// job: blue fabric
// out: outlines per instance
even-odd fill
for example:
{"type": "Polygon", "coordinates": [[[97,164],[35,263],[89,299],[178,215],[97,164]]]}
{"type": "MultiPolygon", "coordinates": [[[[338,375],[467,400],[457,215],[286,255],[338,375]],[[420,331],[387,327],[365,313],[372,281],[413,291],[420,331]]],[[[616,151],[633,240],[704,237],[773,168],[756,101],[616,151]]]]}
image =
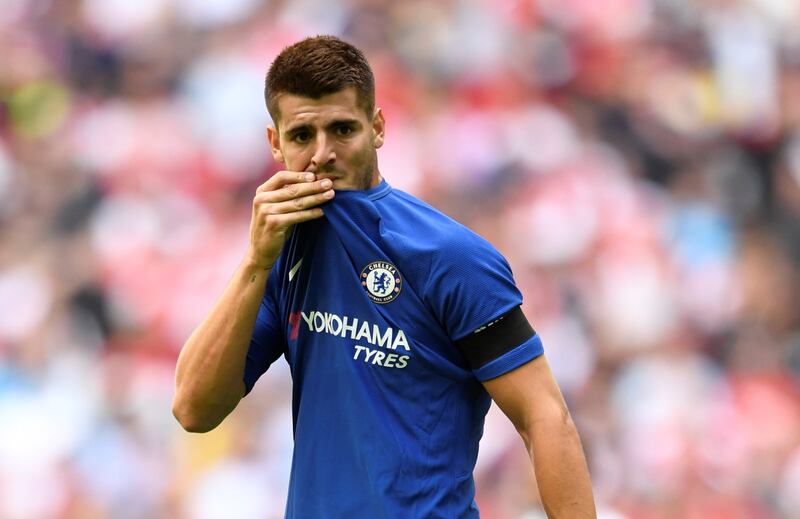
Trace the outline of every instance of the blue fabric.
{"type": "Polygon", "coordinates": [[[483,382],[499,376],[517,367],[534,359],[543,354],[543,346],[540,338],[537,333],[519,346],[482,366],[478,369],[474,371],[476,377],[483,382]]]}
{"type": "Polygon", "coordinates": [[[471,231],[421,201],[383,183],[367,191],[337,191],[335,199],[323,206],[326,217],[296,226],[269,278],[247,359],[245,382],[248,391],[274,360],[285,354],[293,379],[293,412],[295,444],[286,514],[287,518],[478,518],[472,474],[490,398],[479,381],[502,375],[542,353],[537,335],[474,373],[453,342],[520,305],[522,300],[507,262],[490,244],[471,231]],[[299,263],[291,281],[288,273],[299,263]]]}

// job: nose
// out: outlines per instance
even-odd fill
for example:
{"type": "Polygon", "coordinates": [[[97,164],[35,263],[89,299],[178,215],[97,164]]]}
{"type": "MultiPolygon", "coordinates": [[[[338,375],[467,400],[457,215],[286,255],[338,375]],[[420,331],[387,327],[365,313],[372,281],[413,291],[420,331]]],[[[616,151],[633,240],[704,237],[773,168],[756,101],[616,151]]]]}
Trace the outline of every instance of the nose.
{"type": "Polygon", "coordinates": [[[336,159],[336,154],[330,139],[326,136],[324,132],[320,132],[316,141],[316,147],[315,149],[309,165],[309,169],[314,172],[322,172],[332,167],[336,159]]]}

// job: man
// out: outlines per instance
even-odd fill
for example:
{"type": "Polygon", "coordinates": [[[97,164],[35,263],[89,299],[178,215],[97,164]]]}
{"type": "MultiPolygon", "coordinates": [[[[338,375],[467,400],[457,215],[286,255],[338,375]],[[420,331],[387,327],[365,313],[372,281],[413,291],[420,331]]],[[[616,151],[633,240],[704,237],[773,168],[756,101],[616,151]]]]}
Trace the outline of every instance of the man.
{"type": "Polygon", "coordinates": [[[289,46],[276,58],[267,75],[266,99],[274,124],[267,132],[274,159],[286,166],[258,188],[253,203],[249,250],[217,304],[187,341],[178,360],[173,412],[186,431],[203,432],[215,428],[278,357],[284,354],[292,371],[295,445],[286,515],[291,518],[453,518],[478,517],[472,473],[491,396],[519,430],[532,460],[548,517],[588,518],[596,516],[587,467],[576,430],[543,353],[541,342],[520,309],[521,299],[507,262],[487,241],[412,196],[392,189],[379,173],[376,150],[383,144],[385,123],[381,109],[375,107],[373,74],[361,51],[333,37],[315,37],[289,46]]]}

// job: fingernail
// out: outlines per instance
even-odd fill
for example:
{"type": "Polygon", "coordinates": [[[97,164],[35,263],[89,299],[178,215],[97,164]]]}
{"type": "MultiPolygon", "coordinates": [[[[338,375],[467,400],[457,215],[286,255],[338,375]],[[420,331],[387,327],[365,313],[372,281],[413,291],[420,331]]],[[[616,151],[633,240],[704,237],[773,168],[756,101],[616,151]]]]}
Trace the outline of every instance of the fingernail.
{"type": "Polygon", "coordinates": [[[315,175],[312,173],[307,173],[305,177],[307,181],[312,181],[315,179],[315,175]]]}
{"type": "Polygon", "coordinates": [[[327,198],[332,198],[334,195],[334,191],[332,190],[324,192],[324,197],[327,198]]]}
{"type": "Polygon", "coordinates": [[[332,183],[330,179],[325,179],[321,182],[321,186],[325,188],[327,188],[331,187],[332,183]]]}

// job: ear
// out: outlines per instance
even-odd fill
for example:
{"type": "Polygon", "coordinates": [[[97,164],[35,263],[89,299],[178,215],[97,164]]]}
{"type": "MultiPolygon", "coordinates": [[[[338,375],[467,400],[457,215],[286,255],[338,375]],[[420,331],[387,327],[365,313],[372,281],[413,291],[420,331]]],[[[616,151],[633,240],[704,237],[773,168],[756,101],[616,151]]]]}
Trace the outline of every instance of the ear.
{"type": "Polygon", "coordinates": [[[376,149],[381,147],[384,143],[385,129],[385,120],[381,108],[377,107],[375,111],[372,122],[373,140],[373,144],[376,149]]]}
{"type": "Polygon", "coordinates": [[[285,161],[282,152],[280,148],[280,138],[279,131],[273,126],[268,126],[267,131],[267,137],[270,144],[271,150],[272,155],[275,161],[283,164],[285,161]]]}

